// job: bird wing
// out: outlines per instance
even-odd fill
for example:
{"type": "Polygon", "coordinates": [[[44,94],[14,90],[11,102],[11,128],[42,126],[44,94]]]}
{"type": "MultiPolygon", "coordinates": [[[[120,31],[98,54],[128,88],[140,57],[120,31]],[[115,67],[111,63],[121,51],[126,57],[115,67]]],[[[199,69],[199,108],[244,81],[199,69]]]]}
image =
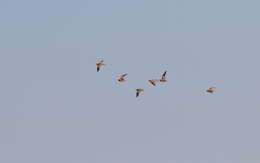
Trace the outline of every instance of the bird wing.
{"type": "Polygon", "coordinates": [[[166,77],[166,75],[167,71],[165,71],[162,76],[162,79],[165,79],[166,77]]]}
{"type": "Polygon", "coordinates": [[[127,73],[124,74],[119,77],[121,78],[125,78],[123,77],[127,76],[127,73]]]}
{"type": "Polygon", "coordinates": [[[140,96],[139,95],[139,92],[136,92],[136,97],[140,96]]]}
{"type": "Polygon", "coordinates": [[[150,83],[155,86],[155,80],[149,80],[150,83]]]}

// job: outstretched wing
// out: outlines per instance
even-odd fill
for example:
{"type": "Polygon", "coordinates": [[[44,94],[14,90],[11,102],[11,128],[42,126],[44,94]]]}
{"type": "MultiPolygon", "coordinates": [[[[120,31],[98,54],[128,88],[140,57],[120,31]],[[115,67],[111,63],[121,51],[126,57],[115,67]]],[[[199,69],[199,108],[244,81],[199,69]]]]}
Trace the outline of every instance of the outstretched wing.
{"type": "Polygon", "coordinates": [[[162,79],[165,79],[166,77],[167,71],[165,71],[162,76],[162,79]]]}
{"type": "Polygon", "coordinates": [[[121,74],[120,78],[123,78],[127,76],[127,73],[126,73],[122,75],[121,74]]]}
{"type": "Polygon", "coordinates": [[[152,80],[148,80],[152,85],[156,86],[155,82],[152,80]]]}

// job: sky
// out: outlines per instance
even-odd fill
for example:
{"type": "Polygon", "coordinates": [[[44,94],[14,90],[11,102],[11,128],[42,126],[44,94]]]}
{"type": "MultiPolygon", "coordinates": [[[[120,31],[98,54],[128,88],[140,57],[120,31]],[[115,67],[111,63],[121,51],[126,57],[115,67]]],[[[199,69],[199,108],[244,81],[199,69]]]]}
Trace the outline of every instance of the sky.
{"type": "Polygon", "coordinates": [[[195,0],[76,0],[72,1],[64,0],[0,0],[0,7],[0,100],[0,162],[9,163],[131,163],[260,163],[259,101],[260,39],[259,1],[255,0],[195,0]],[[167,69],[169,82],[160,84],[155,87],[148,83],[148,79],[160,77],[167,69]],[[128,82],[119,84],[115,81],[121,73],[128,73],[128,82]],[[103,59],[107,65],[97,73],[95,63],[103,59]],[[206,94],[205,90],[213,85],[217,87],[215,94],[206,94]],[[139,98],[135,98],[135,88],[143,88],[144,91],[139,98]]]}

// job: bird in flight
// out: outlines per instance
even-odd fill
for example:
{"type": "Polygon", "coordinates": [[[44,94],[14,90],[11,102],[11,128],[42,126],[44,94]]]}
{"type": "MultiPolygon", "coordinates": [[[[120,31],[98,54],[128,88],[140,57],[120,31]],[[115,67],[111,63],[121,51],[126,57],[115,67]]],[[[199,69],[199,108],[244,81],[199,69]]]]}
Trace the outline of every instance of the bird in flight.
{"type": "Polygon", "coordinates": [[[167,71],[165,71],[162,76],[160,80],[160,82],[167,82],[166,76],[167,77],[166,75],[167,71]]]}
{"type": "Polygon", "coordinates": [[[156,79],[151,79],[153,80],[148,80],[149,84],[150,83],[154,86],[156,86],[156,83],[159,81],[156,79]]]}
{"type": "Polygon", "coordinates": [[[136,90],[136,96],[137,98],[140,94],[140,93],[144,91],[144,89],[139,88],[137,89],[136,90]]]}
{"type": "Polygon", "coordinates": [[[207,93],[211,93],[211,94],[215,92],[216,88],[217,87],[211,87],[206,90],[207,93]]]}
{"type": "Polygon", "coordinates": [[[126,73],[124,74],[123,74],[119,77],[118,82],[123,82],[127,81],[125,77],[127,76],[127,73],[126,73]]]}
{"type": "Polygon", "coordinates": [[[104,65],[104,60],[99,61],[101,62],[96,63],[97,71],[98,72],[99,72],[101,67],[106,65],[105,63],[104,65]]]}

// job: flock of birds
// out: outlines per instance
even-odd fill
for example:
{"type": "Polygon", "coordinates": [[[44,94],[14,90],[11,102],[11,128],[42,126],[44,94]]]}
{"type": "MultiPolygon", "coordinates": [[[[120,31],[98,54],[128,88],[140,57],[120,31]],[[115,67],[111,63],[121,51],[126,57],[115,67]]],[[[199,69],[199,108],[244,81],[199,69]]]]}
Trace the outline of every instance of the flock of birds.
{"type": "MultiPolygon", "coordinates": [[[[147,81],[154,86],[156,86],[156,83],[159,82],[167,82],[167,71],[164,71],[164,72],[161,77],[160,79],[151,79],[147,81]]],[[[96,63],[97,72],[99,72],[101,68],[102,67],[106,65],[103,60],[100,61],[96,63]]],[[[117,81],[121,83],[127,81],[126,77],[127,75],[127,73],[122,74],[120,77],[119,77],[117,81]]],[[[217,87],[211,87],[207,89],[206,92],[211,94],[215,92],[216,88],[217,87]]],[[[136,97],[140,97],[138,96],[145,90],[141,88],[137,88],[136,91],[136,97]]]]}

